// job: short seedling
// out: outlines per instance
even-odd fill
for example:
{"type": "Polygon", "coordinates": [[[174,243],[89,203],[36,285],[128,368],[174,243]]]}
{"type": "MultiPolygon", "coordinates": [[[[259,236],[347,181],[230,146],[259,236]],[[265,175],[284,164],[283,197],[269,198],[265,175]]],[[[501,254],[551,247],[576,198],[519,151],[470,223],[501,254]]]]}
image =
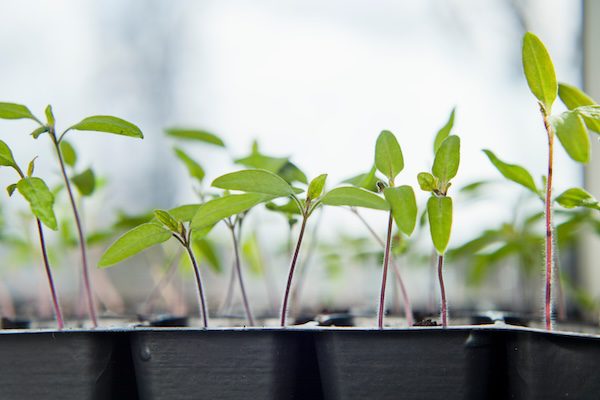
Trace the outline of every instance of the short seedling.
{"type": "Polygon", "coordinates": [[[12,103],[0,103],[0,119],[30,119],[39,124],[39,128],[35,129],[31,134],[36,140],[40,135],[47,133],[51,140],[57,156],[61,172],[69,198],[77,230],[82,261],[83,279],[88,308],[93,327],[98,326],[94,299],[90,281],[86,247],[86,241],[81,219],[78,210],[71,185],[71,181],[67,174],[63,152],[62,142],[66,134],[71,131],[96,131],[138,138],[144,138],[141,130],[134,124],[113,116],[91,116],[68,128],[59,135],[56,130],[55,121],[51,106],[47,106],[45,110],[46,124],[34,116],[26,106],[12,103]]]}
{"type": "Polygon", "coordinates": [[[449,135],[449,131],[439,131],[434,142],[434,150],[435,156],[431,173],[423,172],[418,174],[418,183],[422,190],[432,194],[427,203],[427,212],[431,236],[437,255],[437,271],[440,288],[441,306],[441,318],[443,327],[448,326],[448,318],[446,292],[443,277],[444,256],[450,239],[453,216],[453,205],[452,198],[448,196],[448,191],[451,185],[451,180],[457,175],[460,159],[460,140],[458,136],[449,135]]]}
{"type": "Polygon", "coordinates": [[[54,200],[54,196],[44,181],[37,177],[33,177],[35,157],[29,164],[27,171],[27,175],[25,175],[14,159],[12,152],[6,143],[0,140],[0,165],[13,168],[17,173],[20,179],[17,183],[12,184],[7,187],[8,193],[11,197],[16,189],[29,203],[31,210],[36,219],[37,228],[43,260],[52,299],[55,316],[59,330],[64,329],[64,322],[49,262],[43,230],[42,223],[52,230],[58,230],[57,221],[53,210],[54,200]]]}

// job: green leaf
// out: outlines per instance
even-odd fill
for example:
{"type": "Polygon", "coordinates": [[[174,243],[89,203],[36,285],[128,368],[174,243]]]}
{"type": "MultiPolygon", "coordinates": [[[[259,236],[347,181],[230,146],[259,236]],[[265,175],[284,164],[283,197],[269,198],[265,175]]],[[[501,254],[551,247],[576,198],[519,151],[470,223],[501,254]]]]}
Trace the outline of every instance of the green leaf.
{"type": "MultiPolygon", "coordinates": [[[[579,107],[583,106],[596,105],[595,101],[585,93],[576,87],[563,83],[559,83],[558,94],[562,101],[569,110],[573,110],[579,107]]],[[[600,121],[593,118],[589,118],[582,114],[587,127],[597,133],[600,133],[600,121]]]]}
{"type": "Polygon", "coordinates": [[[447,248],[450,239],[452,223],[452,199],[449,197],[435,197],[433,196],[429,198],[427,205],[427,211],[431,235],[434,246],[439,254],[443,255],[447,248]]]}
{"type": "Polygon", "coordinates": [[[142,131],[135,125],[122,119],[112,116],[91,116],[70,127],[69,130],[89,131],[93,131],[109,133],[142,139],[143,137],[142,131]]]}
{"type": "Polygon", "coordinates": [[[77,161],[77,155],[75,150],[71,144],[67,141],[63,139],[60,143],[60,148],[63,159],[65,163],[71,167],[74,167],[77,161]]]}
{"type": "Polygon", "coordinates": [[[201,183],[205,176],[205,172],[202,167],[182,150],[178,148],[173,148],[176,155],[184,164],[188,170],[189,174],[193,177],[199,180],[201,183]]]}
{"type": "Polygon", "coordinates": [[[344,183],[348,183],[354,186],[360,187],[373,192],[378,192],[377,185],[377,180],[376,173],[377,169],[374,165],[369,172],[362,174],[357,175],[353,177],[347,179],[342,182],[344,183]]]}
{"type": "Polygon", "coordinates": [[[255,152],[246,157],[237,159],[234,162],[249,168],[266,170],[274,173],[279,174],[281,170],[285,167],[288,162],[288,158],[282,157],[272,157],[268,156],[255,152]]]}
{"type": "Polygon", "coordinates": [[[293,162],[287,161],[276,173],[289,183],[291,184],[295,182],[299,182],[301,183],[308,184],[308,180],[306,176],[303,171],[298,168],[293,162]]]}
{"type": "Polygon", "coordinates": [[[360,207],[381,210],[389,210],[389,205],[385,200],[376,194],[362,188],[352,187],[348,186],[335,188],[325,194],[321,200],[322,204],[334,206],[341,206],[360,207]]]}
{"type": "Polygon", "coordinates": [[[55,124],[55,117],[54,117],[51,105],[47,105],[46,110],[45,108],[45,113],[48,125],[50,126],[54,126],[55,124]]]}
{"type": "Polygon", "coordinates": [[[266,208],[269,210],[282,213],[288,215],[292,214],[293,215],[300,215],[302,210],[299,210],[298,204],[293,200],[289,199],[285,204],[279,205],[275,203],[271,202],[265,204],[266,208]]]}
{"type": "Polygon", "coordinates": [[[42,179],[34,177],[27,177],[20,180],[17,184],[17,189],[29,203],[32,212],[44,225],[53,230],[57,230],[58,227],[55,215],[53,209],[54,201],[54,197],[50,190],[42,179]]]}
{"type": "Polygon", "coordinates": [[[537,36],[529,32],[524,35],[522,49],[522,59],[524,71],[529,88],[534,95],[544,107],[547,115],[550,115],[552,106],[557,96],[558,88],[554,67],[551,59],[545,46],[537,36]]]}
{"type": "Polygon", "coordinates": [[[157,223],[145,223],[130,230],[117,239],[102,255],[98,264],[99,267],[107,267],[113,265],[146,249],[152,246],[166,241],[171,238],[172,233],[157,223]]]}
{"type": "Polygon", "coordinates": [[[448,183],[457,173],[460,161],[460,141],[459,136],[451,135],[443,141],[435,155],[434,163],[432,169],[433,175],[439,179],[443,183],[448,183]]]}
{"type": "Polygon", "coordinates": [[[201,204],[190,204],[188,205],[184,205],[173,208],[168,211],[170,215],[179,221],[186,222],[191,221],[198,210],[201,204]]]}
{"type": "Polygon", "coordinates": [[[207,238],[201,238],[194,241],[195,251],[198,255],[198,258],[206,260],[211,269],[217,273],[221,273],[223,269],[220,258],[219,258],[215,244],[207,238]]]}
{"type": "Polygon", "coordinates": [[[174,128],[170,128],[165,130],[166,134],[169,136],[181,139],[198,141],[222,147],[226,147],[224,143],[220,138],[213,134],[203,130],[193,129],[174,128]]]}
{"type": "Polygon", "coordinates": [[[174,218],[167,210],[156,209],[152,212],[157,220],[173,232],[180,232],[179,221],[174,218]]]}
{"type": "Polygon", "coordinates": [[[398,187],[391,187],[384,189],[384,196],[390,205],[393,217],[400,231],[407,235],[411,235],[415,228],[417,217],[417,207],[415,195],[412,187],[406,185],[398,187]]]}
{"type": "Polygon", "coordinates": [[[211,186],[229,190],[237,190],[246,192],[267,194],[279,197],[294,195],[296,192],[285,180],[274,173],[266,170],[254,169],[243,170],[223,175],[217,178],[212,182],[211,186]]]}
{"type": "Polygon", "coordinates": [[[325,184],[327,178],[327,174],[322,174],[312,180],[309,185],[307,191],[307,198],[313,200],[317,198],[322,194],[325,184]]]}
{"type": "Polygon", "coordinates": [[[569,156],[574,160],[581,163],[588,163],[590,156],[590,141],[586,126],[581,116],[574,111],[568,111],[556,116],[550,116],[549,120],[554,129],[558,139],[569,156]]]}
{"type": "Polygon", "coordinates": [[[80,173],[72,176],[71,180],[78,190],[82,196],[88,196],[92,195],[95,189],[96,185],[96,180],[94,172],[89,168],[80,173]]]}
{"type": "Polygon", "coordinates": [[[417,175],[418,184],[423,191],[430,192],[431,192],[437,189],[437,185],[436,178],[431,174],[426,172],[422,172],[417,175]]]}
{"type": "Polygon", "coordinates": [[[482,150],[484,152],[492,163],[505,178],[521,185],[537,194],[539,193],[534,180],[530,173],[524,168],[518,165],[510,164],[504,162],[497,158],[493,152],[489,150],[482,150]]]}
{"type": "Polygon", "coordinates": [[[404,164],[403,155],[400,146],[395,137],[390,131],[382,131],[378,138],[377,137],[375,152],[375,165],[378,170],[386,176],[389,180],[393,180],[404,168],[404,164]]]}
{"type": "Polygon", "coordinates": [[[566,208],[584,207],[593,209],[600,210],[600,203],[588,192],[581,188],[572,188],[565,191],[558,196],[555,200],[557,203],[566,208]]]}
{"type": "Polygon", "coordinates": [[[587,118],[591,120],[600,120],[600,105],[594,105],[581,106],[576,108],[573,110],[583,117],[587,118]]]}
{"type": "Polygon", "coordinates": [[[14,192],[17,188],[17,184],[11,184],[6,187],[6,191],[7,190],[9,196],[12,196],[14,192]]]}
{"type": "Polygon", "coordinates": [[[0,102],[0,119],[30,119],[35,120],[35,118],[31,112],[26,106],[18,104],[10,103],[0,102]]]}
{"type": "Polygon", "coordinates": [[[0,165],[3,166],[8,166],[13,168],[17,170],[19,169],[14,159],[12,152],[9,147],[4,141],[0,140],[0,165]]]}
{"type": "Polygon", "coordinates": [[[448,120],[444,126],[440,129],[436,135],[434,142],[434,154],[436,154],[443,141],[449,136],[454,124],[455,116],[455,108],[453,108],[450,115],[448,120]]]}
{"type": "Polygon", "coordinates": [[[46,126],[41,126],[43,127],[39,127],[32,132],[31,135],[32,135],[34,139],[36,139],[42,134],[49,131],[49,128],[46,126]]]}
{"type": "Polygon", "coordinates": [[[271,200],[275,196],[258,193],[245,193],[243,194],[237,194],[226,196],[211,200],[201,205],[191,221],[190,229],[197,230],[213,226],[220,221],[226,218],[236,215],[249,209],[261,203],[271,200]]]}
{"type": "Polygon", "coordinates": [[[37,157],[37,156],[33,158],[28,165],[27,174],[28,177],[30,177],[33,175],[35,167],[35,161],[37,157]]]}

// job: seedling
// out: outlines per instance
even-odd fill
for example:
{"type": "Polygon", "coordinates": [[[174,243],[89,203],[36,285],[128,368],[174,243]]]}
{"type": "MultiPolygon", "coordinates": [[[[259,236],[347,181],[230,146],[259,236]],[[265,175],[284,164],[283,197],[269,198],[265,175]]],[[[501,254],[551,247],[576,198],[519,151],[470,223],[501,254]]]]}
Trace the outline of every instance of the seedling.
{"type": "Polygon", "coordinates": [[[211,200],[201,205],[186,205],[175,208],[169,211],[161,210],[154,210],[154,220],[138,226],[127,232],[113,243],[102,256],[99,262],[99,267],[109,267],[150,247],[167,241],[172,238],[179,242],[187,254],[192,264],[196,281],[200,315],[204,328],[208,327],[208,309],[205,297],[205,293],[198,264],[192,248],[193,241],[204,236],[220,221],[243,212],[263,202],[270,200],[273,197],[257,194],[243,194],[239,195],[230,195],[211,200]]]}
{"type": "Polygon", "coordinates": [[[552,278],[554,266],[554,246],[553,207],[554,201],[568,208],[578,207],[599,208],[598,203],[589,193],[580,188],[571,188],[553,199],[553,180],[554,136],[558,137],[559,141],[569,156],[575,161],[583,164],[589,161],[590,147],[588,127],[598,133],[600,125],[600,108],[585,94],[572,86],[560,84],[560,97],[570,110],[557,115],[552,115],[552,107],[559,92],[559,88],[552,61],[546,48],[538,37],[529,32],[524,35],[522,49],[522,57],[524,73],[530,90],[537,99],[548,143],[547,172],[542,190],[538,189],[530,173],[523,167],[502,161],[489,150],[483,150],[496,168],[507,178],[527,188],[542,198],[544,202],[545,224],[545,293],[544,316],[546,330],[552,330],[552,278]]]}
{"type": "Polygon", "coordinates": [[[0,103],[0,119],[31,119],[40,126],[31,133],[35,140],[41,135],[47,133],[51,140],[57,156],[61,172],[69,198],[74,217],[77,230],[82,262],[83,279],[88,308],[93,327],[98,327],[97,318],[89,274],[85,237],[83,228],[71,185],[71,181],[67,174],[63,152],[62,143],[67,133],[71,131],[96,131],[138,138],[144,138],[141,130],[134,124],[113,116],[91,116],[68,128],[59,135],[56,129],[55,118],[51,106],[47,106],[45,110],[46,124],[34,116],[26,106],[12,103],[0,103]]]}
{"type": "MultiPolygon", "coordinates": [[[[453,215],[453,203],[452,198],[448,196],[448,191],[451,186],[451,181],[456,175],[459,167],[460,157],[460,140],[458,136],[450,134],[450,130],[441,129],[437,134],[434,143],[434,150],[435,156],[431,173],[423,172],[418,174],[418,182],[421,189],[432,194],[427,203],[427,213],[431,236],[437,255],[437,268],[441,299],[441,318],[443,327],[448,326],[448,318],[446,292],[443,277],[444,256],[450,239],[453,215]]],[[[451,118],[453,119],[454,111],[451,118]]]]}
{"type": "Polygon", "coordinates": [[[59,330],[64,329],[64,320],[61,311],[48,257],[42,224],[53,230],[59,229],[53,209],[54,201],[54,196],[46,184],[41,178],[33,177],[35,157],[29,164],[26,175],[23,172],[14,159],[12,152],[6,143],[0,140],[0,166],[7,166],[13,168],[19,176],[19,181],[7,187],[8,195],[12,196],[16,189],[30,204],[31,212],[35,217],[43,260],[52,299],[55,316],[59,330]]]}

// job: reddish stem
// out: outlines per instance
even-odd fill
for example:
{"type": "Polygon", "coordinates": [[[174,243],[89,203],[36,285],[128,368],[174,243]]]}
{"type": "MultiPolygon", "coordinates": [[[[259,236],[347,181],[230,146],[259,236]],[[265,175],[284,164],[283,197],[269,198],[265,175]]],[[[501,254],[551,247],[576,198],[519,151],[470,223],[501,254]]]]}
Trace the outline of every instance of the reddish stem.
{"type": "Polygon", "coordinates": [[[42,225],[40,220],[36,218],[37,227],[39,235],[40,243],[44,264],[45,270],[51,293],[54,311],[58,326],[58,330],[62,330],[64,327],[64,321],[58,300],[58,298],[53,278],[47,253],[44,235],[42,225]]]}
{"type": "Polygon", "coordinates": [[[447,327],[447,304],[445,288],[443,277],[443,273],[444,255],[438,255],[438,278],[440,286],[441,302],[441,313],[442,325],[444,328],[447,327]]]}
{"type": "Polygon", "coordinates": [[[197,286],[199,302],[201,318],[202,319],[204,328],[208,328],[208,314],[207,310],[205,297],[202,283],[199,269],[195,258],[193,252],[189,243],[184,242],[184,246],[191,261],[193,266],[197,286]]]}
{"type": "Polygon", "coordinates": [[[546,186],[545,201],[545,215],[546,235],[545,239],[546,265],[545,300],[545,326],[547,330],[552,330],[552,281],[553,259],[553,240],[552,217],[552,193],[553,171],[553,149],[554,135],[550,124],[544,111],[542,109],[544,124],[548,138],[548,170],[546,186]]]}
{"type": "Polygon", "coordinates": [[[387,235],[384,253],[383,269],[382,276],[382,281],[379,301],[378,316],[378,326],[381,330],[383,327],[383,320],[385,309],[385,292],[386,288],[388,267],[390,255],[391,243],[392,230],[393,222],[393,216],[391,212],[389,214],[387,235]]]}
{"type": "Polygon", "coordinates": [[[281,328],[286,326],[286,322],[288,305],[288,301],[292,283],[293,276],[304,234],[308,217],[307,215],[304,215],[302,221],[297,243],[294,252],[290,267],[285,291],[281,311],[280,324],[281,328]]]}
{"type": "Polygon", "coordinates": [[[89,274],[89,270],[87,258],[86,241],[81,221],[71,186],[67,173],[59,143],[53,131],[51,136],[53,140],[58,158],[62,175],[69,198],[74,217],[78,235],[82,264],[84,288],[87,301],[89,314],[94,328],[98,327],[96,312],[96,307],[94,299],[89,274]]]}

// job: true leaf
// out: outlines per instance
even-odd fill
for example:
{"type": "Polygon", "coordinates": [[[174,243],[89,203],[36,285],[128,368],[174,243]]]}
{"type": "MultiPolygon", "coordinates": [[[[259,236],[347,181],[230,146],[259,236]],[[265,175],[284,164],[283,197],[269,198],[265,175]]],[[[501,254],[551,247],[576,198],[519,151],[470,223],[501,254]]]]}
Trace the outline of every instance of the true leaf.
{"type": "Polygon", "coordinates": [[[20,180],[17,184],[17,188],[19,192],[29,202],[32,213],[45,225],[52,230],[57,230],[57,221],[53,209],[54,201],[54,197],[50,190],[42,179],[35,177],[27,177],[20,180]]]}
{"type": "Polygon", "coordinates": [[[377,180],[376,173],[377,169],[374,165],[369,172],[357,175],[353,177],[347,179],[342,182],[344,183],[348,183],[354,186],[360,187],[370,191],[377,192],[377,180]]]}
{"type": "MultiPolygon", "coordinates": [[[[558,94],[561,100],[569,110],[573,110],[579,107],[583,106],[596,105],[595,101],[585,93],[576,87],[563,83],[559,83],[558,94]]],[[[600,134],[600,123],[597,119],[589,118],[584,115],[582,115],[588,128],[600,134]]]]}
{"type": "Polygon", "coordinates": [[[530,173],[523,167],[518,165],[510,164],[504,162],[498,158],[496,156],[491,150],[483,150],[486,155],[499,172],[506,178],[525,187],[538,195],[538,190],[534,180],[530,173]]]}
{"type": "Polygon", "coordinates": [[[588,192],[581,188],[572,188],[565,191],[554,200],[562,206],[566,208],[584,207],[593,209],[600,210],[600,203],[588,192]]]}
{"type": "Polygon", "coordinates": [[[45,113],[48,125],[50,126],[54,126],[55,124],[55,117],[54,117],[51,105],[47,105],[46,110],[45,108],[45,113]]]}
{"type": "Polygon", "coordinates": [[[201,204],[190,204],[188,205],[184,205],[173,208],[168,211],[170,215],[179,221],[186,222],[191,221],[201,204]]]}
{"type": "Polygon", "coordinates": [[[549,120],[553,127],[560,142],[567,153],[573,160],[582,163],[588,163],[590,155],[590,141],[586,126],[581,116],[574,111],[568,111],[556,116],[551,116],[549,120]]]}
{"type": "Polygon", "coordinates": [[[219,146],[221,147],[225,147],[224,142],[220,138],[213,134],[204,130],[192,129],[174,128],[170,128],[165,130],[166,134],[169,136],[181,139],[191,140],[198,141],[219,146]]]}
{"type": "Polygon", "coordinates": [[[450,238],[452,223],[452,199],[449,197],[437,197],[433,196],[429,198],[427,205],[427,211],[431,235],[434,246],[439,254],[443,255],[447,248],[450,238]]]}
{"type": "Polygon", "coordinates": [[[430,192],[434,191],[437,187],[436,178],[431,174],[426,172],[422,172],[417,175],[417,180],[420,187],[423,191],[430,192]]]}
{"type": "Polygon", "coordinates": [[[524,35],[522,49],[522,59],[524,71],[529,88],[536,98],[544,105],[547,115],[550,115],[552,106],[557,96],[558,88],[554,67],[551,59],[545,46],[537,36],[529,32],[524,35]]]}
{"type": "Polygon", "coordinates": [[[0,102],[0,119],[31,119],[35,120],[35,118],[31,112],[26,106],[18,104],[10,103],[0,102]]]}
{"type": "Polygon", "coordinates": [[[583,117],[594,120],[600,120],[600,105],[599,105],[593,104],[595,105],[590,105],[582,106],[578,107],[573,110],[583,117]]]}
{"type": "Polygon", "coordinates": [[[11,184],[6,187],[6,191],[7,190],[9,196],[12,196],[14,192],[17,188],[17,184],[11,184]]]}
{"type": "Polygon", "coordinates": [[[301,183],[308,184],[307,178],[303,171],[298,168],[293,162],[287,161],[277,172],[278,175],[291,184],[295,182],[299,182],[301,183]]]}
{"type": "Polygon", "coordinates": [[[404,168],[404,164],[403,155],[399,144],[394,135],[389,131],[382,131],[378,138],[377,137],[375,152],[375,165],[378,170],[386,176],[389,180],[393,180],[404,168]]]}
{"type": "Polygon", "coordinates": [[[0,165],[5,166],[9,166],[18,170],[18,167],[14,159],[12,152],[9,147],[4,141],[0,140],[0,165]]]}
{"type": "Polygon", "coordinates": [[[376,194],[362,188],[352,187],[348,186],[335,188],[325,194],[321,200],[322,204],[334,206],[341,206],[360,207],[381,210],[389,210],[389,205],[385,200],[376,194]]]}
{"type": "Polygon", "coordinates": [[[112,116],[92,116],[86,118],[69,128],[70,130],[89,131],[93,131],[109,133],[131,137],[139,138],[143,138],[142,131],[135,125],[122,119],[112,116]]]}
{"type": "Polygon", "coordinates": [[[451,112],[448,120],[444,126],[440,129],[436,135],[434,142],[434,154],[436,154],[443,141],[449,136],[454,124],[455,116],[455,108],[453,108],[451,112]]]}
{"type": "Polygon", "coordinates": [[[49,131],[49,129],[47,126],[43,126],[35,129],[31,134],[32,135],[34,139],[36,139],[42,134],[49,131]]]}
{"type": "Polygon", "coordinates": [[[77,161],[77,155],[75,150],[71,144],[67,141],[63,139],[60,143],[60,148],[63,159],[65,163],[71,167],[74,167],[77,161]]]}
{"type": "Polygon", "coordinates": [[[164,210],[157,209],[153,211],[153,213],[156,219],[166,227],[174,232],[179,232],[179,223],[168,211],[164,210]]]}
{"type": "Polygon", "coordinates": [[[311,199],[315,199],[321,196],[324,187],[326,182],[327,174],[322,174],[312,180],[309,185],[307,191],[307,198],[311,199]]]}
{"type": "Polygon", "coordinates": [[[443,141],[436,153],[432,169],[432,174],[442,182],[446,183],[456,176],[460,161],[460,140],[458,136],[452,135],[443,141]]]}
{"type": "Polygon", "coordinates": [[[293,200],[290,199],[285,203],[281,205],[271,202],[266,203],[265,205],[267,209],[273,211],[282,213],[287,215],[294,214],[300,215],[302,210],[299,210],[298,204],[293,200]]]}
{"type": "Polygon", "coordinates": [[[223,175],[217,178],[212,182],[212,186],[224,189],[233,190],[237,190],[246,192],[267,194],[279,197],[293,195],[297,191],[291,187],[285,180],[274,173],[264,170],[254,169],[243,170],[223,175]]]}
{"type": "Polygon", "coordinates": [[[136,254],[152,246],[166,241],[173,236],[171,232],[160,225],[156,223],[146,223],[136,227],[119,237],[103,254],[98,264],[99,267],[108,267],[136,254]]]}
{"type": "Polygon", "coordinates": [[[28,165],[27,174],[28,177],[30,177],[33,175],[35,167],[35,161],[37,157],[37,156],[33,158],[28,165]]]}
{"type": "Polygon", "coordinates": [[[201,205],[198,209],[191,222],[190,229],[197,230],[212,226],[224,219],[238,214],[247,210],[263,202],[271,200],[275,196],[258,193],[245,193],[243,194],[237,194],[226,196],[211,200],[201,205]]]}
{"type": "Polygon", "coordinates": [[[417,218],[417,207],[415,195],[412,187],[406,185],[398,187],[389,187],[384,190],[384,196],[390,205],[393,217],[399,229],[407,235],[411,235],[414,230],[417,218]]]}
{"type": "Polygon", "coordinates": [[[72,176],[71,180],[78,190],[82,196],[90,196],[94,192],[96,185],[96,178],[94,172],[89,168],[80,173],[72,176]]]}
{"type": "Polygon", "coordinates": [[[205,176],[205,172],[203,168],[193,159],[189,156],[182,150],[178,148],[174,148],[174,151],[177,157],[183,162],[191,176],[197,179],[201,182],[205,176]]]}

